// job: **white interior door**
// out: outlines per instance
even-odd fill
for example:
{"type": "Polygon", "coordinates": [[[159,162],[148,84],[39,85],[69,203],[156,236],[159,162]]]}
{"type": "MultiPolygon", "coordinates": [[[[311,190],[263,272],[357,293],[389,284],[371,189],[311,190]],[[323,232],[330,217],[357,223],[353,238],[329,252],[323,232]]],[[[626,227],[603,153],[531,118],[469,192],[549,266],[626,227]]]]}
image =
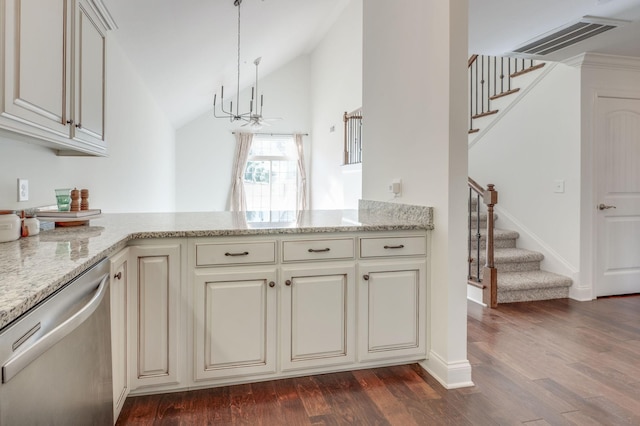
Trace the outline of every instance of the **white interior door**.
{"type": "Polygon", "coordinates": [[[596,107],[595,172],[597,193],[596,202],[597,219],[596,250],[597,255],[596,264],[595,288],[596,296],[620,294],[640,293],[640,99],[598,98],[596,107]]]}

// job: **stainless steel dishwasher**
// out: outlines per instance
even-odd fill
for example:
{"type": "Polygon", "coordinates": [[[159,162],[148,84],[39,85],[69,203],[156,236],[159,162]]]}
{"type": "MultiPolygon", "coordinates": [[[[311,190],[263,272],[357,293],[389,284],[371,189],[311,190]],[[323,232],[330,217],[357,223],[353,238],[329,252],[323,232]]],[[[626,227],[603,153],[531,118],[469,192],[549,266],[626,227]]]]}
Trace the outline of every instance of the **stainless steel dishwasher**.
{"type": "Polygon", "coordinates": [[[0,332],[0,363],[2,371],[2,382],[0,386],[0,425],[113,425],[110,317],[109,277],[109,261],[104,259],[93,266],[49,298],[8,326],[0,332]]]}

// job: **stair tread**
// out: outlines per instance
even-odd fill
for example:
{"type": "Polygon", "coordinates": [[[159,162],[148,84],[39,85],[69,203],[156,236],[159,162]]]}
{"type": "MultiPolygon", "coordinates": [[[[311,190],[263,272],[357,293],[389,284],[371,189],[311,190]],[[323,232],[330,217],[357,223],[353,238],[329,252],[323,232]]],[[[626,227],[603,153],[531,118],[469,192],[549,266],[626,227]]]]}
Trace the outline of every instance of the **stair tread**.
{"type": "Polygon", "coordinates": [[[572,279],[568,277],[554,273],[542,270],[537,271],[515,272],[503,272],[498,274],[498,287],[499,291],[515,291],[537,289],[547,288],[568,287],[572,286],[572,279]]]}
{"type": "MultiPolygon", "coordinates": [[[[496,264],[501,263],[513,263],[536,262],[542,261],[544,259],[544,255],[538,252],[514,247],[516,248],[494,248],[494,261],[496,264]]],[[[484,264],[485,258],[485,254],[483,250],[480,257],[481,264],[484,264]]]]}
{"type": "MultiPolygon", "coordinates": [[[[494,240],[503,239],[515,239],[519,238],[519,233],[515,231],[507,230],[498,228],[494,228],[494,240]]],[[[481,239],[484,240],[486,237],[486,228],[480,228],[481,239]]]]}

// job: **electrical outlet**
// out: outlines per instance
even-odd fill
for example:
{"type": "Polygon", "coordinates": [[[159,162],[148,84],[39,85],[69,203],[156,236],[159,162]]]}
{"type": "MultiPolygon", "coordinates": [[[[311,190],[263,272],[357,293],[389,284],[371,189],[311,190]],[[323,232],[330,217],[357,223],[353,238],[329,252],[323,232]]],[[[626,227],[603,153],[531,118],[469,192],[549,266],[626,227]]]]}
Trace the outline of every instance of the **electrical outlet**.
{"type": "Polygon", "coordinates": [[[29,197],[29,183],[27,179],[18,178],[17,181],[17,185],[18,201],[20,202],[24,201],[28,201],[29,197]]]}

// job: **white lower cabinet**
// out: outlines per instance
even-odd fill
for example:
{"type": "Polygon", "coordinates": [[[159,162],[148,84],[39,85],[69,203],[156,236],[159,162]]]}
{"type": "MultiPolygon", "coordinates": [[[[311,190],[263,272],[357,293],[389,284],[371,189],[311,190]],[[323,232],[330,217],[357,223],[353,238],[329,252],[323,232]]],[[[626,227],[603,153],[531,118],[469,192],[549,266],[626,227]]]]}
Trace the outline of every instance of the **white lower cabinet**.
{"type": "Polygon", "coordinates": [[[128,330],[128,263],[129,249],[125,248],[110,258],[110,266],[111,282],[110,286],[111,306],[111,339],[112,355],[114,420],[117,418],[129,393],[128,330]]]}
{"type": "Polygon", "coordinates": [[[194,273],[194,355],[195,368],[194,377],[196,381],[274,373],[276,369],[276,268],[254,269],[245,267],[240,270],[199,270],[194,273]]]}
{"type": "MultiPolygon", "coordinates": [[[[427,240],[425,232],[348,233],[296,235],[263,235],[134,241],[129,247],[128,266],[129,288],[128,296],[129,316],[123,320],[121,311],[114,311],[114,327],[120,330],[124,327],[119,321],[128,321],[130,387],[132,395],[240,383],[301,375],[407,362],[425,359],[427,352],[427,240]]],[[[127,264],[113,257],[114,268],[127,268],[127,264]]],[[[127,385],[118,381],[117,399],[127,385]]]]}
{"type": "Polygon", "coordinates": [[[355,359],[355,264],[350,262],[339,265],[330,264],[319,265],[315,264],[282,268],[281,313],[281,367],[283,371],[353,363],[355,359]]]}
{"type": "Polygon", "coordinates": [[[180,327],[182,323],[180,319],[181,297],[181,269],[182,263],[180,243],[168,241],[164,244],[153,244],[130,246],[130,263],[131,275],[136,280],[130,287],[129,297],[131,309],[130,319],[131,351],[131,383],[132,389],[149,386],[168,385],[176,385],[181,381],[178,372],[179,362],[183,357],[179,342],[180,327]]]}
{"type": "Polygon", "coordinates": [[[366,361],[405,357],[415,357],[420,360],[426,356],[426,277],[426,262],[422,260],[384,260],[375,262],[369,261],[359,263],[359,299],[358,304],[359,360],[366,361]]]}

